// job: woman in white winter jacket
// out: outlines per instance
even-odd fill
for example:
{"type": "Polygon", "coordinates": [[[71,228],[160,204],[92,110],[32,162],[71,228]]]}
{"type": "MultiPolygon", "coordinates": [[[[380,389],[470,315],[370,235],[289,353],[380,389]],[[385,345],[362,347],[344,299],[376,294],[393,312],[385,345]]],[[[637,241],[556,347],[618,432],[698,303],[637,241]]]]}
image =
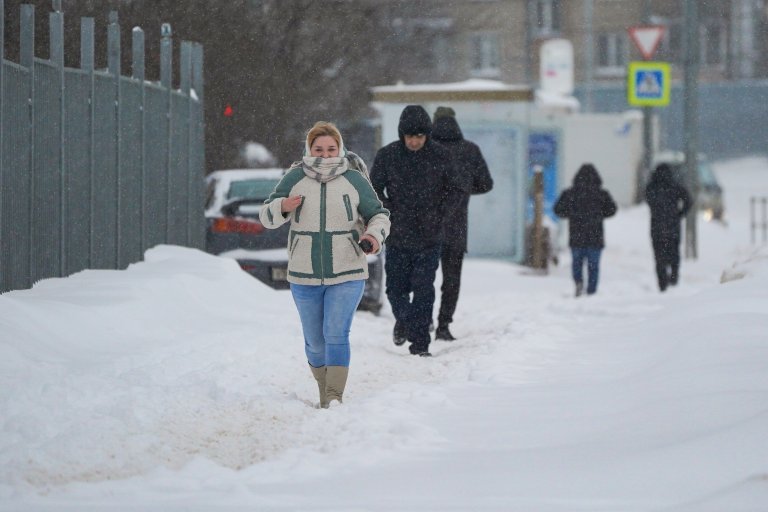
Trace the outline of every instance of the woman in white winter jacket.
{"type": "Polygon", "coordinates": [[[326,408],[335,400],[341,402],[347,379],[350,357],[349,331],[354,314],[361,299],[368,274],[366,254],[378,254],[390,230],[389,211],[385,209],[369,181],[364,163],[358,156],[345,150],[340,132],[332,123],[318,122],[307,133],[305,148],[305,156],[291,167],[278,184],[260,212],[260,220],[266,228],[274,229],[289,221],[291,226],[288,242],[289,260],[287,277],[303,328],[306,354],[310,368],[318,384],[321,407],[326,408]]]}

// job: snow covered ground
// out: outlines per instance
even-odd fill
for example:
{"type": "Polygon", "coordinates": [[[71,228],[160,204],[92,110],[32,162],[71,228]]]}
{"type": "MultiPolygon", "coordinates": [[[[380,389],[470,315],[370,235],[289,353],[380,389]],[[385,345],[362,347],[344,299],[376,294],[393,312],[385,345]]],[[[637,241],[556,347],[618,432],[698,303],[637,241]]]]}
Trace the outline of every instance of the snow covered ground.
{"type": "Polygon", "coordinates": [[[232,260],[167,245],[148,250],[145,261],[122,271],[87,271],[0,296],[0,511],[135,510],[161,511],[266,510],[379,511],[405,510],[604,511],[768,511],[768,248],[750,246],[749,195],[768,195],[768,160],[756,158],[723,162],[715,167],[726,192],[727,225],[699,222],[699,260],[682,262],[682,284],[663,295],[656,290],[645,205],[623,210],[608,222],[599,293],[593,297],[573,299],[566,252],[548,276],[535,276],[521,267],[501,261],[468,260],[454,329],[459,341],[433,343],[434,359],[416,358],[391,343],[392,315],[387,307],[379,317],[360,311],[352,327],[353,359],[344,406],[315,410],[316,388],[304,359],[300,326],[288,291],[273,291],[239,270],[232,260]]]}

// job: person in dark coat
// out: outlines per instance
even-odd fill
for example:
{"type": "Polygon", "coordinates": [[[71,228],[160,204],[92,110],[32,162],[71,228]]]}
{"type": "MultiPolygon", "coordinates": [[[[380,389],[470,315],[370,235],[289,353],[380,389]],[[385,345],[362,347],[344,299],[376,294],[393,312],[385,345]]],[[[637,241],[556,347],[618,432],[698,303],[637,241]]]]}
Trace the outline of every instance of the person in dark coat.
{"type": "Polygon", "coordinates": [[[594,294],[597,290],[600,258],[604,243],[603,219],[614,215],[618,209],[609,192],[601,187],[602,181],[594,165],[585,162],[580,168],[573,179],[573,186],[562,192],[554,207],[554,213],[559,217],[569,219],[569,244],[572,255],[572,276],[576,286],[576,296],[583,294],[583,265],[586,260],[588,273],[587,294],[594,294]]]}
{"type": "Polygon", "coordinates": [[[465,139],[456,119],[453,109],[446,107],[438,107],[434,115],[432,138],[448,148],[453,156],[454,168],[457,173],[461,194],[460,202],[450,218],[446,219],[445,241],[442,246],[440,265],[442,269],[441,301],[435,338],[448,341],[456,340],[449,328],[449,324],[452,323],[460,291],[462,265],[467,248],[468,226],[468,206],[471,194],[480,194],[489,192],[493,186],[493,181],[485,160],[479,147],[472,142],[465,139]]]}
{"type": "Polygon", "coordinates": [[[690,196],[683,186],[679,184],[673,179],[671,167],[667,164],[659,164],[654,171],[645,191],[645,196],[651,212],[651,237],[655,260],[659,290],[664,292],[669,285],[676,285],[679,278],[680,255],[679,250],[681,235],[680,221],[687,213],[691,206],[690,196]]]}
{"type": "Polygon", "coordinates": [[[371,180],[375,190],[390,213],[391,227],[385,251],[386,293],[395,317],[394,342],[398,346],[410,340],[409,352],[414,355],[429,356],[430,335],[429,330],[435,298],[434,282],[441,252],[447,215],[458,201],[458,186],[451,181],[456,179],[450,152],[431,138],[432,122],[424,108],[416,104],[404,107],[398,125],[399,139],[381,148],[376,154],[371,171],[371,180]]]}

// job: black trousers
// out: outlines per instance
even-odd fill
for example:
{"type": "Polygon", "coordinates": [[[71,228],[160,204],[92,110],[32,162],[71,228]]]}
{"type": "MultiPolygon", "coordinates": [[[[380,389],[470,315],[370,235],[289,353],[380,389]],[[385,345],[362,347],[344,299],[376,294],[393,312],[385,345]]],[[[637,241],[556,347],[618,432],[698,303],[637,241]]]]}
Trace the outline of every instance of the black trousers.
{"type": "Polygon", "coordinates": [[[427,350],[431,340],[429,329],[435,297],[434,282],[440,259],[440,246],[435,246],[422,249],[407,249],[389,245],[386,249],[385,267],[386,277],[386,293],[396,320],[403,328],[407,338],[412,344],[410,348],[412,352],[427,350]]]}
{"type": "Polygon", "coordinates": [[[442,249],[440,262],[443,278],[441,289],[441,298],[440,309],[438,317],[438,325],[446,325],[452,322],[456,308],[460,290],[462,266],[465,253],[464,248],[460,246],[445,244],[442,249]]]}
{"type": "Polygon", "coordinates": [[[680,256],[680,236],[667,235],[665,236],[652,236],[652,243],[655,260],[658,285],[662,292],[670,285],[676,285],[679,278],[680,256]]]}

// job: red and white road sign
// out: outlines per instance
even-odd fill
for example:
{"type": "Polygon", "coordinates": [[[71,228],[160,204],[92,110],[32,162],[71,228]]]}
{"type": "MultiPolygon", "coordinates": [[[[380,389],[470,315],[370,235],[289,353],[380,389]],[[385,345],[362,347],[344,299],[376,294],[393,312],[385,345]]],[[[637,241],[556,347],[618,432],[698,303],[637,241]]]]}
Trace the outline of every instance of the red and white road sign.
{"type": "Polygon", "coordinates": [[[656,25],[647,25],[643,26],[630,27],[628,31],[631,38],[643,56],[644,60],[650,60],[657,49],[664,34],[664,26],[656,25]]]}

